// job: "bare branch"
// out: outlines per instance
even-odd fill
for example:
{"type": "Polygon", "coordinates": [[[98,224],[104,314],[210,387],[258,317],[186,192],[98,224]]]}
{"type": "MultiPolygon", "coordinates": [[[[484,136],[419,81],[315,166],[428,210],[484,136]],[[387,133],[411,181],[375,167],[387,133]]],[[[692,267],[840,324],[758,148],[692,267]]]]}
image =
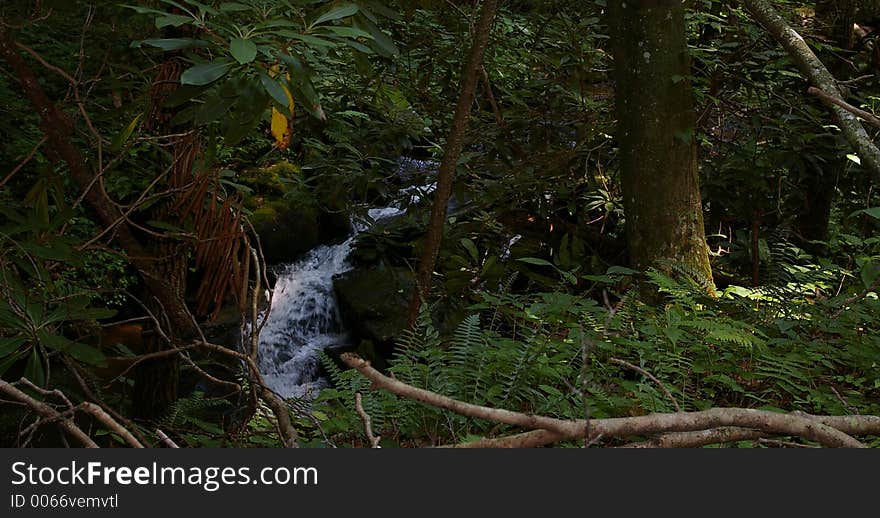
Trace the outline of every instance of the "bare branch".
{"type": "MultiPolygon", "coordinates": [[[[729,426],[750,428],[780,435],[801,436],[831,447],[861,448],[865,446],[854,438],[814,418],[793,414],[782,414],[745,408],[715,408],[697,412],[684,412],[669,414],[653,414],[642,416],[622,418],[594,419],[589,422],[589,437],[623,437],[670,432],[694,431],[729,426]]],[[[372,381],[374,386],[388,390],[398,395],[433,406],[446,409],[466,416],[533,429],[541,429],[554,432],[566,438],[584,437],[587,424],[585,420],[565,420],[486,407],[463,402],[403,383],[383,375],[371,367],[368,363],[353,353],[341,354],[342,361],[372,381]]]]}
{"type": "Polygon", "coordinates": [[[362,402],[362,397],[360,393],[356,391],[355,396],[355,408],[364,425],[365,431],[372,448],[380,448],[379,444],[381,437],[373,435],[370,417],[364,409],[362,402]]]}
{"type": "Polygon", "coordinates": [[[101,408],[96,404],[89,402],[82,402],[77,408],[89,414],[103,424],[113,432],[121,436],[125,442],[134,448],[141,448],[145,447],[132,435],[132,433],[115,420],[101,408]]]}
{"type": "Polygon", "coordinates": [[[175,449],[179,449],[179,446],[175,443],[160,429],[156,429],[156,434],[160,441],[168,447],[175,449]]]}
{"type": "MultiPolygon", "coordinates": [[[[770,3],[765,0],[744,0],[743,3],[757,21],[762,24],[787,52],[796,65],[812,84],[838,100],[842,100],[844,96],[840,89],[839,84],[809,47],[803,37],[788,25],[770,3]]],[[[863,164],[873,175],[875,182],[880,183],[880,151],[855,116],[836,103],[831,106],[843,134],[846,139],[861,159],[863,164]]]]}
{"type": "Polygon", "coordinates": [[[818,88],[812,86],[808,88],[808,93],[815,95],[824,101],[829,104],[838,106],[859,117],[874,126],[880,128],[880,119],[868,112],[858,108],[818,88]]]}
{"type": "Polygon", "coordinates": [[[98,448],[98,445],[70,419],[45,403],[36,400],[4,380],[0,379],[0,392],[16,400],[25,404],[42,417],[51,421],[57,422],[62,429],[73,437],[83,446],[89,448],[98,448]]]}

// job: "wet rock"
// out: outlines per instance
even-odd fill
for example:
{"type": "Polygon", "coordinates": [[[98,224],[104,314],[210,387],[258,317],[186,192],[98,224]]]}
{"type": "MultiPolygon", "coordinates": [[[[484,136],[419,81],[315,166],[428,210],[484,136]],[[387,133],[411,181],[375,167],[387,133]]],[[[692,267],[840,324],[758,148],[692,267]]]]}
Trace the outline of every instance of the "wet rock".
{"type": "Polygon", "coordinates": [[[260,239],[262,247],[267,263],[274,264],[291,261],[319,244],[319,211],[316,206],[300,204],[283,200],[279,200],[267,203],[254,211],[251,217],[251,221],[260,239]]]}
{"type": "Polygon", "coordinates": [[[354,336],[353,343],[371,342],[380,353],[390,352],[396,340],[406,327],[408,303],[415,283],[412,273],[408,268],[399,268],[385,269],[376,268],[350,271],[334,280],[334,287],[343,320],[354,336]]]}

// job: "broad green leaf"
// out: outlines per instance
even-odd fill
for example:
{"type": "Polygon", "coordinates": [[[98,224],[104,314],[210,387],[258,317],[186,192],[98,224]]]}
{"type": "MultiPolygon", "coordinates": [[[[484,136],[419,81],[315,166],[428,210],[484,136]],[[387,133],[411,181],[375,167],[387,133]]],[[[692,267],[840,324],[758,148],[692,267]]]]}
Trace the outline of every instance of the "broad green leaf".
{"type": "Polygon", "coordinates": [[[341,26],[327,26],[322,29],[328,31],[340,36],[351,38],[364,38],[368,40],[372,40],[374,36],[360,29],[351,27],[341,26]]]}
{"type": "Polygon", "coordinates": [[[68,354],[74,359],[87,364],[96,366],[100,366],[104,365],[106,361],[106,357],[100,350],[93,346],[80,343],[75,343],[65,352],[68,354]]]}
{"type": "Polygon", "coordinates": [[[202,64],[194,66],[184,71],[181,77],[181,84],[201,86],[209,84],[215,81],[227,73],[231,65],[225,62],[202,64]]]}
{"type": "Polygon", "coordinates": [[[167,14],[167,15],[159,17],[156,20],[155,25],[157,29],[161,29],[168,26],[179,27],[193,21],[192,17],[173,14],[167,14]]]}
{"type": "Polygon", "coordinates": [[[270,77],[266,73],[261,73],[260,76],[261,82],[267,93],[281,106],[287,108],[289,101],[284,89],[278,81],[270,77]]]}
{"type": "Polygon", "coordinates": [[[372,46],[374,47],[378,54],[386,58],[398,55],[399,51],[391,38],[387,35],[362,11],[354,18],[354,26],[365,30],[371,34],[373,38],[372,46]]]}
{"type": "Polygon", "coordinates": [[[292,72],[294,76],[298,77],[304,73],[304,69],[302,61],[300,58],[284,53],[280,53],[278,57],[288,68],[292,72]]]}
{"type": "Polygon", "coordinates": [[[152,39],[142,40],[141,44],[159,48],[166,51],[171,51],[192,48],[208,47],[208,42],[201,40],[189,38],[169,38],[167,39],[152,39]]]}
{"type": "Polygon", "coordinates": [[[239,64],[246,64],[252,62],[255,58],[257,54],[257,45],[251,40],[239,38],[232,38],[230,45],[230,52],[239,64]]]}
{"type": "Polygon", "coordinates": [[[31,381],[36,385],[42,387],[45,385],[45,373],[41,358],[37,347],[33,347],[24,370],[24,377],[31,381]]]}
{"type": "Polygon", "coordinates": [[[473,241],[467,238],[461,238],[460,242],[464,248],[468,251],[472,259],[477,260],[479,256],[478,251],[473,241]]]}
{"type": "Polygon", "coordinates": [[[531,257],[525,257],[519,258],[517,260],[524,263],[541,266],[548,266],[553,267],[553,264],[543,259],[531,257]]]}
{"type": "Polygon", "coordinates": [[[639,273],[638,271],[628,268],[620,266],[612,266],[606,271],[606,275],[635,275],[639,273]]]}
{"type": "Polygon", "coordinates": [[[75,260],[73,249],[64,243],[51,242],[41,245],[32,242],[20,243],[21,248],[36,257],[47,260],[63,262],[71,262],[75,260]]]}
{"type": "Polygon", "coordinates": [[[0,358],[5,357],[15,352],[27,341],[26,338],[19,336],[4,338],[0,338],[0,358]]]}
{"type": "Polygon", "coordinates": [[[196,125],[205,125],[220,119],[229,110],[236,100],[235,98],[231,98],[216,96],[207,99],[195,115],[194,120],[196,125]]]}
{"type": "Polygon", "coordinates": [[[331,41],[315,36],[302,34],[297,32],[284,30],[278,32],[279,35],[298,40],[312,46],[325,47],[333,48],[338,46],[337,44],[331,41]]]}
{"type": "Polygon", "coordinates": [[[247,11],[253,9],[246,5],[240,3],[234,2],[225,2],[220,4],[219,9],[224,12],[230,12],[247,11]]]}
{"type": "Polygon", "coordinates": [[[331,9],[317,18],[309,27],[314,27],[323,23],[351,16],[357,13],[359,9],[357,5],[353,4],[342,4],[331,9]]]}
{"type": "Polygon", "coordinates": [[[873,207],[871,208],[865,209],[858,211],[853,214],[858,214],[863,213],[875,219],[880,220],[880,207],[873,207]]]}
{"type": "Polygon", "coordinates": [[[870,288],[872,285],[880,275],[880,264],[872,262],[869,262],[863,266],[860,273],[860,277],[866,289],[870,288]]]}
{"type": "Polygon", "coordinates": [[[847,153],[846,158],[855,163],[859,165],[861,165],[861,161],[860,157],[854,154],[848,154],[847,153]]]}

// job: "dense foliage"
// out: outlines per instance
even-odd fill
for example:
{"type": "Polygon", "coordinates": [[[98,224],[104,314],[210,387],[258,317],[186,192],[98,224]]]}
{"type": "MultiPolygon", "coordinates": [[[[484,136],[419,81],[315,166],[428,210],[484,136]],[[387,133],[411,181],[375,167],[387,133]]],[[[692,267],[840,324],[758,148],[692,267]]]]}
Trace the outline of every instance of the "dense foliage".
{"type": "MultiPolygon", "coordinates": [[[[829,415],[880,414],[880,197],[867,172],[785,51],[735,2],[700,0],[686,2],[702,198],[717,297],[708,296],[703,277],[674,264],[642,272],[628,269],[608,31],[603,1],[505,1],[491,35],[430,298],[415,327],[398,333],[395,347],[372,358],[401,381],[472,403],[564,418],[628,416],[729,406],[829,415]],[[643,297],[646,286],[661,295],[655,301],[643,297]]],[[[429,170],[400,175],[399,159],[441,160],[477,8],[471,2],[243,0],[239,2],[144,0],[130,6],[85,1],[42,2],[43,11],[33,12],[34,2],[13,0],[0,7],[0,19],[50,96],[73,120],[73,141],[140,239],[188,243],[199,223],[176,220],[159,210],[176,187],[163,184],[177,157],[167,133],[196,134],[202,144],[193,169],[212,172],[215,197],[245,214],[270,263],[294,260],[306,250],[346,235],[349,215],[357,222],[369,222],[368,207],[392,201],[403,187],[431,185],[429,170]],[[169,59],[181,63],[173,92],[162,100],[163,126],[156,125],[157,74],[169,59]]],[[[97,398],[130,418],[135,374],[109,362],[144,354],[130,343],[102,344],[100,326],[130,319],[150,320],[147,290],[129,256],[82,198],[69,166],[46,144],[38,113],[22,92],[14,70],[0,61],[0,378],[63,391],[75,402],[97,398]]],[[[441,445],[515,431],[491,422],[469,419],[369,388],[370,382],[329,355],[322,362],[333,383],[314,400],[289,402],[304,446],[364,446],[363,425],[353,405],[358,392],[384,446],[441,445]]],[[[184,446],[278,446],[280,439],[270,407],[245,397],[253,382],[243,361],[187,349],[178,400],[160,419],[129,422],[148,437],[157,425],[184,446]],[[202,373],[243,384],[248,389],[234,396],[212,386],[202,373]]],[[[880,98],[877,41],[869,1],[858,13],[857,41],[850,46],[836,40],[815,2],[787,0],[777,6],[849,90],[848,102],[871,112],[880,98]]],[[[358,267],[380,272],[413,270],[430,210],[427,197],[398,218],[360,233],[354,252],[358,267]]],[[[2,411],[0,436],[4,445],[59,444],[52,425],[28,429],[27,408],[2,411]]],[[[229,298],[230,309],[205,327],[211,340],[233,349],[241,345],[227,330],[248,326],[229,298]]],[[[187,301],[194,305],[200,274],[195,251],[187,251],[187,301]]],[[[120,441],[118,435],[95,422],[97,441],[120,441]]],[[[27,389],[45,401],[52,395],[27,389]]]]}

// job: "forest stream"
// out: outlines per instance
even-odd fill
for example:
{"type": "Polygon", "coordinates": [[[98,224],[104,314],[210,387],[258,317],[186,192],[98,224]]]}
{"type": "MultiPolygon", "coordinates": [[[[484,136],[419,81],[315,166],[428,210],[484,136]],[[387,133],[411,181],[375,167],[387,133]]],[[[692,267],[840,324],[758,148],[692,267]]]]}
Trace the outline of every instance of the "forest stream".
{"type": "MultiPolygon", "coordinates": [[[[322,244],[309,251],[301,260],[279,266],[269,315],[260,335],[259,366],[269,387],[283,397],[311,398],[316,396],[319,390],[327,385],[327,380],[320,376],[321,353],[331,347],[343,347],[350,344],[350,337],[341,316],[333,286],[334,277],[353,269],[350,257],[356,237],[372,224],[404,214],[409,206],[419,202],[421,198],[435,189],[435,184],[411,186],[400,190],[388,206],[368,208],[367,223],[352,218],[352,232],[343,242],[336,244],[322,244]]],[[[436,168],[436,162],[404,158],[398,161],[398,174],[404,178],[412,171],[425,172],[436,168]]]]}

